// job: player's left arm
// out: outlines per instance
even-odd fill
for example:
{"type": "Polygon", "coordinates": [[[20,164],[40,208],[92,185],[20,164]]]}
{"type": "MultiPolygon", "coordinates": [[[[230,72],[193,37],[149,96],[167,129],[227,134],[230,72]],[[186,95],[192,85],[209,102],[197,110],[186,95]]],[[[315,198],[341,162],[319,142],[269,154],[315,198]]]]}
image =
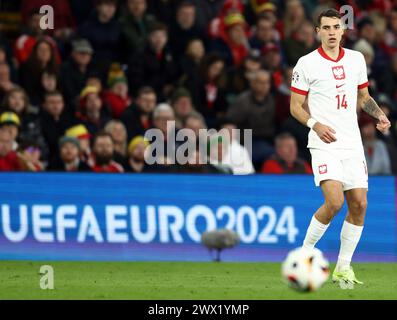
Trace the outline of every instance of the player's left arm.
{"type": "Polygon", "coordinates": [[[383,133],[387,132],[391,126],[390,122],[384,113],[373,98],[370,95],[368,91],[368,87],[358,89],[358,100],[357,102],[359,107],[368,114],[374,118],[378,120],[376,128],[383,133]]]}

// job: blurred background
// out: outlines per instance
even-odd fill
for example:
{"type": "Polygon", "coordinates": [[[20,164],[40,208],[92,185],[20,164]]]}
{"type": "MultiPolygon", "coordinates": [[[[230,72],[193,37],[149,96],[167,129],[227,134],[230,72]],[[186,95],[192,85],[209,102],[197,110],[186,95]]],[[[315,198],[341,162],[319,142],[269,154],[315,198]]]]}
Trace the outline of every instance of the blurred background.
{"type": "MultiPolygon", "coordinates": [[[[181,252],[162,256],[162,243],[191,243],[184,251],[199,250],[200,234],[206,230],[223,227],[236,230],[241,239],[242,250],[228,258],[239,260],[245,253],[248,259],[279,259],[287,249],[299,244],[311,215],[321,202],[321,192],[314,188],[309,152],[306,148],[308,129],[297,122],[289,113],[290,83],[292,70],[298,59],[320,46],[315,31],[316,17],[325,8],[349,5],[354,9],[354,28],[346,31],[343,45],[363,53],[367,64],[370,92],[392,122],[391,130],[384,135],[376,131],[374,120],[365,114],[358,115],[370,175],[391,177],[373,177],[368,211],[380,219],[369,228],[367,242],[363,241],[363,259],[377,259],[375,252],[381,252],[385,259],[396,259],[395,202],[395,175],[397,171],[396,112],[397,84],[397,1],[219,0],[0,0],[0,172],[0,179],[3,258],[84,258],[88,251],[80,251],[79,242],[92,241],[92,258],[137,259],[129,250],[139,243],[152,243],[153,257],[174,258],[181,252]],[[150,145],[144,136],[148,129],[159,128],[167,137],[166,121],[175,121],[175,131],[185,128],[191,129],[197,139],[199,129],[252,129],[252,148],[246,148],[242,140],[233,136],[231,141],[218,136],[205,143],[205,155],[197,146],[193,158],[209,159],[222,148],[221,157],[203,164],[174,164],[165,156],[162,162],[150,165],[144,162],[145,151],[150,145]],[[106,236],[110,225],[127,233],[114,242],[128,243],[128,255],[120,245],[115,254],[106,236]],[[53,30],[47,13],[39,12],[44,4],[53,7],[53,30]],[[61,252],[54,243],[70,240],[72,244],[61,252]],[[48,174],[43,172],[95,172],[99,174],[48,174]],[[375,236],[386,225],[384,242],[375,236]],[[106,207],[116,203],[126,206],[118,211],[106,207]],[[75,226],[64,223],[65,214],[75,221],[75,226]],[[41,226],[50,236],[42,238],[41,226]],[[102,175],[98,173],[123,173],[123,175],[102,175]],[[136,204],[141,210],[130,209],[130,204],[136,204]],[[117,225],[116,215],[126,224],[117,225]],[[263,248],[271,250],[268,256],[263,255],[263,248]],[[247,177],[228,177],[228,175],[251,175],[247,177]],[[65,204],[75,205],[63,212],[65,204]],[[142,237],[144,230],[154,232],[142,237]],[[163,206],[177,206],[170,211],[163,206]]],[[[339,235],[337,227],[324,248],[336,250],[339,235]]],[[[176,149],[180,142],[172,141],[176,149]]]]}

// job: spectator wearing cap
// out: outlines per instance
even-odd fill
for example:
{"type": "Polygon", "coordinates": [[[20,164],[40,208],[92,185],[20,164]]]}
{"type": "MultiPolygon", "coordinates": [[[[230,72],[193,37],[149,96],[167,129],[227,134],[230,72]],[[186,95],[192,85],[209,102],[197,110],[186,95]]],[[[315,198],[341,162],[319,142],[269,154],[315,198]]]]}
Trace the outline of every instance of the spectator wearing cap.
{"type": "Polygon", "coordinates": [[[115,119],[119,119],[127,107],[131,104],[132,100],[130,96],[128,91],[129,91],[127,79],[121,67],[118,63],[114,63],[111,67],[108,76],[108,82],[109,90],[105,91],[104,96],[104,101],[106,105],[110,108],[111,117],[115,119]]]}
{"type": "Polygon", "coordinates": [[[12,148],[12,150],[16,150],[18,146],[17,140],[21,123],[19,116],[15,113],[13,112],[7,111],[0,114],[0,129],[1,129],[10,133],[12,141],[13,141],[12,148]]]}
{"type": "Polygon", "coordinates": [[[186,89],[182,87],[176,89],[173,94],[171,98],[171,105],[174,110],[175,114],[176,127],[181,129],[186,118],[191,112],[195,110],[192,101],[190,92],[186,89]]]}
{"type": "Polygon", "coordinates": [[[250,24],[254,24],[255,20],[257,22],[263,17],[270,20],[273,24],[274,24],[277,19],[276,16],[277,12],[277,8],[275,4],[266,0],[250,0],[246,11],[246,15],[250,24]]]}
{"type": "Polygon", "coordinates": [[[89,164],[91,163],[91,148],[90,144],[91,140],[91,135],[87,129],[83,124],[78,124],[68,128],[65,132],[65,136],[67,137],[71,137],[77,139],[79,142],[80,160],[89,164]]]}
{"type": "Polygon", "coordinates": [[[128,81],[131,89],[135,88],[139,88],[143,86],[151,86],[156,92],[159,101],[165,101],[169,96],[173,89],[173,83],[178,79],[178,69],[171,51],[167,45],[168,41],[168,31],[167,26],[161,23],[155,23],[150,30],[147,44],[143,52],[137,54],[132,57],[129,63],[128,81]]]}
{"type": "Polygon", "coordinates": [[[124,56],[124,60],[128,61],[128,57],[135,54],[144,48],[151,28],[156,21],[156,17],[148,13],[147,12],[147,0],[126,0],[126,9],[120,18],[121,30],[121,34],[124,56]]]}
{"type": "Polygon", "coordinates": [[[8,92],[3,101],[2,109],[6,111],[11,111],[17,114],[20,120],[19,135],[19,140],[32,140],[36,142],[40,147],[42,154],[43,158],[48,158],[48,148],[44,139],[39,115],[39,109],[36,107],[34,107],[30,104],[29,99],[24,89],[18,86],[16,86],[8,92]]]}
{"type": "Polygon", "coordinates": [[[95,9],[89,18],[79,29],[79,36],[88,40],[92,46],[94,51],[93,58],[100,69],[105,74],[111,62],[119,61],[120,56],[120,52],[121,27],[116,17],[117,4],[117,0],[97,0],[95,3],[95,9]]]}
{"type": "Polygon", "coordinates": [[[228,119],[224,118],[221,125],[221,131],[224,138],[227,142],[227,148],[224,156],[223,163],[228,166],[232,169],[233,174],[238,175],[244,175],[256,173],[251,159],[249,151],[245,146],[241,145],[239,140],[243,138],[242,136],[237,136],[236,133],[237,125],[228,119]]]}
{"type": "Polygon", "coordinates": [[[254,51],[246,57],[241,65],[230,68],[227,73],[228,73],[227,80],[228,78],[227,95],[228,101],[233,102],[236,96],[244,91],[248,90],[250,85],[250,81],[253,77],[254,73],[261,69],[262,65],[260,58],[260,54],[254,51]]]}
{"type": "Polygon", "coordinates": [[[275,137],[275,154],[271,156],[271,158],[265,161],[262,166],[261,172],[267,174],[312,174],[312,169],[308,162],[298,157],[298,153],[297,144],[295,138],[289,133],[282,133],[275,137]]]}
{"type": "Polygon", "coordinates": [[[391,169],[390,156],[385,143],[381,140],[377,138],[376,129],[374,121],[369,115],[365,114],[361,114],[359,118],[359,124],[363,143],[365,156],[367,164],[368,174],[371,175],[391,175],[391,169]]]}
{"type": "Polygon", "coordinates": [[[170,31],[170,45],[172,49],[174,57],[178,62],[184,54],[188,44],[191,39],[199,39],[206,40],[205,34],[197,27],[196,22],[196,8],[192,2],[186,0],[179,3],[176,10],[176,14],[175,21],[171,24],[170,31]]]}
{"type": "Polygon", "coordinates": [[[212,50],[221,53],[225,58],[226,66],[240,65],[249,52],[249,46],[247,32],[247,25],[244,17],[241,13],[237,12],[233,12],[224,17],[225,32],[224,36],[218,39],[213,42],[212,50]]]}
{"type": "Polygon", "coordinates": [[[104,131],[111,134],[114,144],[114,160],[119,163],[123,165],[126,161],[127,155],[127,131],[123,123],[119,120],[111,120],[104,126],[104,131]]]}
{"type": "Polygon", "coordinates": [[[89,172],[93,170],[87,165],[87,163],[81,160],[79,155],[80,153],[80,144],[78,139],[70,136],[62,136],[59,141],[59,157],[55,162],[50,165],[48,169],[49,171],[70,172],[89,172]]]}
{"type": "Polygon", "coordinates": [[[60,137],[64,134],[65,130],[71,126],[75,121],[65,110],[65,105],[63,97],[60,92],[54,91],[56,92],[47,93],[45,96],[41,114],[40,115],[40,123],[42,130],[43,136],[48,147],[49,153],[49,162],[52,162],[56,156],[58,152],[58,142],[60,137]]]}
{"type": "Polygon", "coordinates": [[[149,145],[149,142],[142,136],[136,136],[129,142],[128,147],[128,160],[125,166],[125,171],[128,172],[138,173],[143,172],[148,168],[145,162],[145,151],[149,145]]]}
{"type": "Polygon", "coordinates": [[[107,109],[101,97],[97,87],[91,86],[86,86],[82,91],[80,95],[79,108],[76,113],[76,117],[80,123],[84,124],[86,128],[87,128],[91,135],[95,135],[99,130],[103,129],[104,125],[110,120],[110,118],[107,113],[107,109]]]}
{"type": "Polygon", "coordinates": [[[95,172],[120,173],[124,172],[123,168],[120,164],[113,160],[114,152],[114,145],[113,140],[111,135],[105,132],[101,131],[102,132],[98,132],[94,138],[93,145],[93,161],[92,170],[95,172]]]}
{"type": "Polygon", "coordinates": [[[273,96],[270,91],[271,83],[271,76],[269,72],[264,70],[256,72],[250,83],[250,89],[240,94],[228,110],[226,116],[237,125],[239,129],[252,129],[253,140],[252,149],[252,159],[255,166],[259,165],[272,154],[274,149],[272,145],[275,132],[275,104],[273,96]]]}
{"type": "Polygon", "coordinates": [[[85,84],[89,76],[94,72],[94,68],[92,62],[93,48],[87,39],[77,39],[72,42],[72,51],[69,59],[61,64],[61,69],[62,79],[61,79],[63,91],[67,105],[76,105],[80,93],[85,86],[85,84]]]}
{"type": "Polygon", "coordinates": [[[120,120],[123,122],[127,130],[128,141],[129,140],[138,135],[144,135],[146,130],[152,127],[152,114],[156,106],[157,102],[157,96],[153,88],[149,87],[143,87],[139,89],[139,90],[135,100],[133,104],[126,108],[122,115],[120,120]]]}

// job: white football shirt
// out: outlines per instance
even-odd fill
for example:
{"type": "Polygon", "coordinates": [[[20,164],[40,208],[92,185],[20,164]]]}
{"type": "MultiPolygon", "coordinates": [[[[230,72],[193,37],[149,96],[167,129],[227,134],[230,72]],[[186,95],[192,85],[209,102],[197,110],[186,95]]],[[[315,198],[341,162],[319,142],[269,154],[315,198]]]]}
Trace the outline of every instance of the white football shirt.
{"type": "Polygon", "coordinates": [[[291,91],[304,95],[308,95],[308,104],[311,117],[323,124],[328,125],[336,131],[335,137],[337,141],[327,144],[320,139],[314,130],[310,130],[308,141],[308,148],[327,149],[342,149],[361,150],[363,149],[356,111],[358,89],[365,88],[368,84],[366,63],[363,56],[360,52],[340,47],[339,57],[335,61],[327,55],[321,46],[318,49],[300,58],[293,70],[291,86],[291,91]]]}

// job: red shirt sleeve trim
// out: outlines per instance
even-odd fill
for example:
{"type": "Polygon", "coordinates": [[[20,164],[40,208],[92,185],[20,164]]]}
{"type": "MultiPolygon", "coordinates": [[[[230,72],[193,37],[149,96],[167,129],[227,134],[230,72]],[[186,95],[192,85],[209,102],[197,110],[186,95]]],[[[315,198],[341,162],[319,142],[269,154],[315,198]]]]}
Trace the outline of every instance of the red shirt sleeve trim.
{"type": "Polygon", "coordinates": [[[291,91],[292,91],[299,94],[304,95],[306,96],[308,93],[308,91],[305,91],[291,86],[291,91]]]}
{"type": "Polygon", "coordinates": [[[362,84],[358,85],[358,89],[362,89],[369,86],[369,82],[368,81],[362,84]]]}

